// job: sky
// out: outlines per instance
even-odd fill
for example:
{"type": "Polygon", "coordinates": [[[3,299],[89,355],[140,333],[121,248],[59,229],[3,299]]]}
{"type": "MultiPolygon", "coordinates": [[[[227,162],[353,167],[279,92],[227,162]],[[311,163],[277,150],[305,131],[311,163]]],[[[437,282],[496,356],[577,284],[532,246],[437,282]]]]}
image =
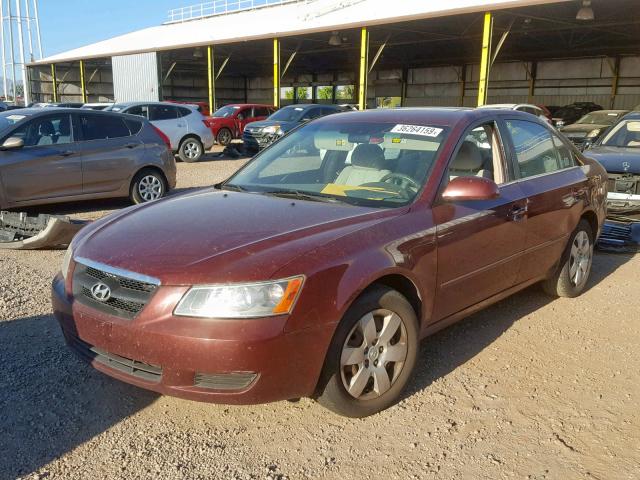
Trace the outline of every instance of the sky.
{"type": "Polygon", "coordinates": [[[168,19],[168,10],[199,3],[199,0],[38,0],[43,51],[45,57],[143,28],[161,24],[168,19]]]}

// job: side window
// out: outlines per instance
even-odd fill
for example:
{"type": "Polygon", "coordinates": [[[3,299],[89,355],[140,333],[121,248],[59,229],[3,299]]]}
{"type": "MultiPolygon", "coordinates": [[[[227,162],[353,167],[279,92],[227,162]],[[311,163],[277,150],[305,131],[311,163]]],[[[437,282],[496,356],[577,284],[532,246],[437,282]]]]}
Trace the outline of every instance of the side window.
{"type": "Polygon", "coordinates": [[[553,141],[557,149],[560,161],[561,168],[569,168],[577,165],[575,158],[571,150],[558,136],[554,134],[553,137],[553,141]]]}
{"type": "Polygon", "coordinates": [[[178,111],[175,107],[167,105],[149,105],[149,121],[173,120],[178,118],[178,111]]]}
{"type": "Polygon", "coordinates": [[[519,120],[507,120],[506,125],[512,139],[516,154],[521,177],[525,178],[537,175],[554,172],[561,168],[558,161],[557,151],[552,139],[551,134],[546,128],[538,124],[531,122],[519,120]]]}
{"type": "MultiPolygon", "coordinates": [[[[178,116],[180,117],[184,117],[189,115],[194,112],[191,110],[185,107],[176,107],[178,111],[178,116]]],[[[197,110],[201,110],[199,106],[197,110]]]]}
{"type": "Polygon", "coordinates": [[[132,107],[131,107],[125,112],[128,114],[139,116],[146,118],[148,118],[148,106],[146,105],[137,105],[132,107]]]}
{"type": "Polygon", "coordinates": [[[305,114],[304,113],[303,120],[311,120],[319,117],[322,116],[322,112],[321,108],[311,108],[305,114]]]}
{"type": "Polygon", "coordinates": [[[499,184],[509,181],[508,175],[505,171],[501,144],[497,127],[491,122],[477,127],[467,133],[456,154],[449,166],[449,179],[464,176],[477,176],[493,180],[499,184]]]}
{"type": "Polygon", "coordinates": [[[126,119],[125,118],[125,123],[127,126],[129,130],[131,135],[136,135],[141,131],[143,124],[142,122],[134,120],[126,119]]]}
{"type": "Polygon", "coordinates": [[[25,147],[68,144],[72,142],[71,125],[70,116],[67,114],[49,116],[42,118],[37,118],[25,124],[12,132],[11,136],[23,139],[25,147]]]}
{"type": "Polygon", "coordinates": [[[81,115],[81,122],[84,140],[88,141],[93,140],[101,140],[113,138],[118,138],[130,136],[130,132],[123,118],[109,115],[81,115]]]}
{"type": "Polygon", "coordinates": [[[258,117],[265,117],[269,116],[271,112],[265,107],[255,107],[255,116],[258,117]]]}
{"type": "Polygon", "coordinates": [[[251,108],[247,108],[242,110],[237,114],[238,119],[245,120],[251,118],[252,118],[252,110],[251,108]]]}

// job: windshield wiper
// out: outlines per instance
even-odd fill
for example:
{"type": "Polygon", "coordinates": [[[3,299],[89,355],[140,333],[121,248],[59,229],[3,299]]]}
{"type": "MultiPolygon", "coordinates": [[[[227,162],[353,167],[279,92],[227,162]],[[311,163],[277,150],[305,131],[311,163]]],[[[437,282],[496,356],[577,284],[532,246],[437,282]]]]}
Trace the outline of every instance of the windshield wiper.
{"type": "Polygon", "coordinates": [[[315,195],[294,190],[276,190],[274,191],[270,191],[260,192],[266,195],[277,196],[277,197],[298,199],[312,201],[328,203],[344,203],[336,198],[319,195],[315,195]]]}
{"type": "Polygon", "coordinates": [[[231,184],[220,184],[222,185],[218,185],[218,188],[222,190],[226,190],[240,192],[245,192],[249,191],[245,188],[239,185],[231,184]]]}

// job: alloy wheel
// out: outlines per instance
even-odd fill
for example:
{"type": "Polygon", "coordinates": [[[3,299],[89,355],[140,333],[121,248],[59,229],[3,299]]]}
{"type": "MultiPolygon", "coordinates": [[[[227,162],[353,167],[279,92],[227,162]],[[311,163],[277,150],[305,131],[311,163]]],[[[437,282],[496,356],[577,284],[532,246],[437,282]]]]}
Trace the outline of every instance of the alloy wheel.
{"type": "Polygon", "coordinates": [[[231,132],[225,129],[224,129],[219,132],[218,137],[218,143],[225,146],[231,143],[232,139],[231,136],[232,138],[231,132]]]}
{"type": "Polygon", "coordinates": [[[145,175],[140,181],[138,185],[138,191],[140,196],[144,202],[152,201],[161,198],[162,194],[163,187],[162,180],[157,177],[153,175],[145,175]]]}
{"type": "Polygon", "coordinates": [[[390,389],[402,371],[408,353],[407,330],[401,317],[392,311],[384,309],[378,309],[363,316],[354,326],[347,337],[342,349],[340,363],[341,376],[344,388],[353,397],[360,400],[370,400],[381,396],[390,389]]]}
{"type": "Polygon", "coordinates": [[[187,141],[183,146],[183,152],[186,157],[190,159],[194,159],[200,157],[200,145],[195,141],[187,141]]]}
{"type": "Polygon", "coordinates": [[[582,286],[587,280],[591,268],[593,253],[593,247],[591,244],[589,236],[584,230],[580,230],[574,239],[571,249],[569,263],[569,274],[572,284],[577,287],[582,286]]]}

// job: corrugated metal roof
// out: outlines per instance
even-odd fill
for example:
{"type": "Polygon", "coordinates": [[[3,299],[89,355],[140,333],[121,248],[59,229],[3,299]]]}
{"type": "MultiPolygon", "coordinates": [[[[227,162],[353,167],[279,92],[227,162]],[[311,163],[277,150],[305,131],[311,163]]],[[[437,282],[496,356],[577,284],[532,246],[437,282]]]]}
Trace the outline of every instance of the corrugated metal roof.
{"type": "Polygon", "coordinates": [[[408,20],[413,20],[507,8],[573,1],[567,0],[392,0],[306,0],[308,1],[228,14],[181,23],[166,24],[144,29],[48,57],[33,64],[50,63],[172,49],[294,35],[392,23],[408,20]]]}

